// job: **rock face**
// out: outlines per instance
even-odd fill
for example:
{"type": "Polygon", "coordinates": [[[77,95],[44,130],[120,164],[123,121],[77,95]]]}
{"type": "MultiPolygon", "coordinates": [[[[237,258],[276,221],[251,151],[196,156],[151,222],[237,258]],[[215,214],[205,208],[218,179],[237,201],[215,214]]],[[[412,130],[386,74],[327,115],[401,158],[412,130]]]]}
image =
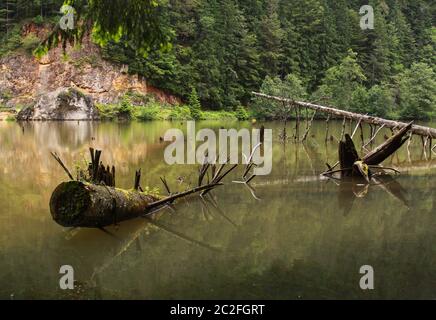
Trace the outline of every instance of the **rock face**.
{"type": "MultiPolygon", "coordinates": [[[[155,96],[158,101],[173,104],[179,103],[181,99],[150,86],[142,76],[129,74],[127,66],[115,64],[103,59],[100,48],[91,42],[90,37],[85,37],[80,48],[67,46],[65,55],[61,48],[53,49],[46,55],[39,59],[20,51],[0,59],[0,104],[10,107],[23,106],[31,106],[35,104],[41,95],[53,92],[60,88],[76,88],[93,99],[97,103],[109,104],[119,102],[120,98],[127,92],[134,92],[144,95],[151,94],[155,96]]],[[[23,27],[23,37],[31,33],[43,38],[47,30],[30,24],[23,27]]]]}
{"type": "Polygon", "coordinates": [[[60,88],[52,92],[42,95],[34,106],[23,109],[17,116],[17,120],[21,121],[36,120],[99,120],[99,114],[91,98],[85,95],[81,92],[73,88],[60,88]]]}

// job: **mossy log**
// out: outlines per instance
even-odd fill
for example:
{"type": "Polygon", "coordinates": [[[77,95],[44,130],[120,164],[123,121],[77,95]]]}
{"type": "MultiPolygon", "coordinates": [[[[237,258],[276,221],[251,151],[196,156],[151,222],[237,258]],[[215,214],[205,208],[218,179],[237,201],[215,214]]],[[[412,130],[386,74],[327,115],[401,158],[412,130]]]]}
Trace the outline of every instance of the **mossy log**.
{"type": "MultiPolygon", "coordinates": [[[[127,190],[79,181],[70,181],[60,184],[54,191],[50,200],[50,209],[53,219],[59,224],[65,227],[76,227],[99,228],[116,224],[119,222],[148,215],[171,204],[176,200],[197,193],[205,194],[216,187],[223,184],[218,181],[214,181],[206,185],[200,186],[180,193],[172,194],[167,197],[160,197],[135,190],[127,190]]],[[[236,166],[234,166],[218,178],[221,179],[236,166]]]]}
{"type": "Polygon", "coordinates": [[[50,210],[54,221],[65,227],[75,227],[102,228],[119,222],[149,215],[172,204],[176,200],[198,193],[203,196],[216,187],[222,185],[221,180],[228,174],[235,169],[237,165],[231,167],[222,174],[225,164],[222,164],[215,173],[215,166],[205,162],[201,168],[198,187],[180,193],[172,193],[165,178],[161,178],[169,196],[159,196],[142,192],[140,184],[141,170],[135,172],[134,189],[128,190],[120,189],[115,187],[115,166],[110,170],[109,166],[105,167],[100,161],[101,151],[90,148],[91,159],[88,175],[82,170],[78,175],[78,180],[75,180],[60,158],[55,153],[51,153],[55,159],[62,167],[72,181],[62,183],[53,191],[50,201],[50,210]],[[209,168],[212,168],[212,181],[202,186],[203,179],[209,168]]]}
{"type": "Polygon", "coordinates": [[[151,204],[159,200],[157,197],[134,190],[126,190],[78,181],[69,181],[61,184],[55,189],[51,197],[50,204],[50,209],[53,219],[59,224],[65,227],[103,227],[127,220],[145,215],[152,208],[151,204]]]}

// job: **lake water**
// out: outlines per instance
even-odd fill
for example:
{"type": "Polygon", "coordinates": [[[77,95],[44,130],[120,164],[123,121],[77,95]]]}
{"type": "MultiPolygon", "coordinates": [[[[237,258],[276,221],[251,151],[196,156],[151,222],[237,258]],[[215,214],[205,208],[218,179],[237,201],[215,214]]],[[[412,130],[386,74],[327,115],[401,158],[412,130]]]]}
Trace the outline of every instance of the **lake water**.
{"type": "MultiPolygon", "coordinates": [[[[142,168],[142,185],[163,188],[158,177],[165,176],[172,188],[181,191],[196,181],[198,166],[166,165],[163,158],[165,145],[158,140],[170,127],[187,128],[184,122],[115,123],[66,122],[60,123],[19,123],[0,122],[0,298],[109,299],[225,299],[311,299],[436,298],[436,162],[422,152],[421,141],[415,136],[408,155],[405,147],[384,163],[403,172],[385,185],[372,185],[367,188],[320,179],[319,174],[326,169],[326,162],[333,164],[337,161],[337,141],[325,141],[325,121],[314,122],[309,139],[305,144],[282,143],[278,137],[282,127],[281,123],[265,123],[265,127],[273,129],[273,169],[270,175],[256,178],[252,183],[256,199],[246,186],[230,182],[240,178],[242,167],[226,178],[226,184],[211,193],[219,208],[209,204],[205,206],[197,197],[177,202],[175,211],[161,211],[152,222],[139,218],[108,229],[114,236],[99,230],[80,229],[70,230],[62,228],[52,220],[48,205],[52,190],[68,177],[50,155],[50,151],[56,151],[71,170],[88,155],[89,146],[103,150],[102,162],[117,165],[117,186],[124,188],[132,188],[135,170],[142,168]],[[59,287],[59,267],[70,264],[75,270],[76,289],[63,291],[59,287]],[[368,264],[374,268],[375,290],[364,291],[359,288],[359,268],[368,264]]],[[[330,135],[340,137],[341,122],[330,123],[330,135]]],[[[196,127],[220,128],[223,123],[201,122],[196,127]]],[[[252,127],[251,123],[226,123],[225,127],[252,127]]],[[[380,133],[376,145],[391,133],[387,130],[380,133]]],[[[286,129],[291,136],[294,123],[289,122],[286,129]]]]}

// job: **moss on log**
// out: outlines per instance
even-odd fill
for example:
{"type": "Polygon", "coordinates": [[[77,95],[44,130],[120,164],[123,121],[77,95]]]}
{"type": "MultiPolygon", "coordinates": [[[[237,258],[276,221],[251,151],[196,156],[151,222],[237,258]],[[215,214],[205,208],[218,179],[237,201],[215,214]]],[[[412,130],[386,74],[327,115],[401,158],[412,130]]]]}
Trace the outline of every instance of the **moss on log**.
{"type": "Polygon", "coordinates": [[[103,227],[123,221],[141,216],[147,213],[147,210],[150,204],[159,200],[158,198],[135,190],[124,190],[116,188],[76,181],[69,181],[61,184],[55,189],[50,200],[50,209],[53,219],[59,224],[65,227],[103,227]]]}

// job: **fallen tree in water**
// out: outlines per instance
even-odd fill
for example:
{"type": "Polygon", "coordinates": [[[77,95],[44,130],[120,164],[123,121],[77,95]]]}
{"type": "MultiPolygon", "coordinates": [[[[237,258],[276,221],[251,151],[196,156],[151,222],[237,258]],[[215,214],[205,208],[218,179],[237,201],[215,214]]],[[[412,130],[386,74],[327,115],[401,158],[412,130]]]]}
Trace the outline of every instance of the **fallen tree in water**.
{"type": "Polygon", "coordinates": [[[236,164],[225,170],[226,164],[222,164],[218,169],[213,165],[206,162],[201,166],[197,187],[183,192],[172,194],[165,178],[161,178],[169,195],[165,197],[157,194],[143,192],[140,185],[141,171],[136,171],[134,188],[130,190],[115,188],[115,167],[105,167],[100,161],[101,151],[95,151],[91,148],[91,160],[87,172],[79,171],[77,180],[74,180],[72,175],[56,154],[52,154],[65,171],[72,181],[61,183],[54,191],[50,200],[50,209],[53,219],[59,224],[65,227],[78,227],[101,228],[134,218],[147,216],[161,209],[171,205],[175,200],[197,193],[205,194],[218,186],[222,185],[221,180],[238,166],[236,164]],[[212,172],[212,180],[203,185],[203,181],[210,168],[212,172]]]}
{"type": "Polygon", "coordinates": [[[328,165],[329,170],[322,174],[329,176],[337,172],[341,173],[341,177],[363,178],[368,182],[369,182],[374,173],[372,172],[378,169],[382,174],[387,170],[397,171],[396,170],[379,166],[380,164],[399,149],[410,137],[408,134],[412,127],[412,123],[409,123],[398,132],[379,146],[361,158],[359,156],[352,139],[347,133],[345,136],[345,140],[339,142],[339,160],[340,170],[332,170],[335,168],[328,165]]]}
{"type": "Polygon", "coordinates": [[[154,212],[157,208],[161,208],[171,203],[177,199],[192,194],[212,189],[221,184],[210,184],[192,189],[169,197],[161,198],[155,195],[151,195],[137,190],[126,190],[117,188],[77,181],[69,181],[61,184],[56,188],[52,195],[50,202],[50,209],[54,220],[59,224],[65,227],[91,227],[98,228],[116,224],[122,221],[147,215],[154,212]]]}
{"type": "MultiPolygon", "coordinates": [[[[328,107],[306,102],[297,101],[290,99],[255,92],[251,92],[254,96],[298,107],[307,108],[312,110],[341,118],[364,122],[372,125],[381,126],[392,129],[400,129],[409,125],[407,123],[391,120],[381,118],[338,109],[336,108],[328,107]]],[[[436,139],[436,129],[418,125],[413,125],[410,129],[413,134],[422,136],[431,139],[436,139]]]]}

